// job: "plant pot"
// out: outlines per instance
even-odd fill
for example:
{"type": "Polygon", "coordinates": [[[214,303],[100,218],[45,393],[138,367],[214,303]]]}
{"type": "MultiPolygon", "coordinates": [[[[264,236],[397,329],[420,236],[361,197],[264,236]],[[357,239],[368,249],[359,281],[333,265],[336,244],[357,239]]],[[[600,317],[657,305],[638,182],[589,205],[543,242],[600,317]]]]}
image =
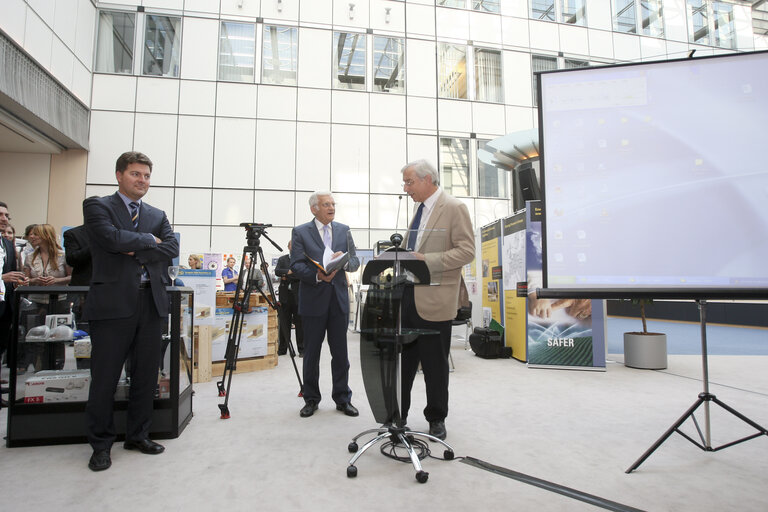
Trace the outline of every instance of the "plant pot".
{"type": "Polygon", "coordinates": [[[667,369],[667,343],[666,334],[652,333],[645,334],[634,332],[628,332],[624,334],[624,356],[625,366],[642,369],[667,369]]]}

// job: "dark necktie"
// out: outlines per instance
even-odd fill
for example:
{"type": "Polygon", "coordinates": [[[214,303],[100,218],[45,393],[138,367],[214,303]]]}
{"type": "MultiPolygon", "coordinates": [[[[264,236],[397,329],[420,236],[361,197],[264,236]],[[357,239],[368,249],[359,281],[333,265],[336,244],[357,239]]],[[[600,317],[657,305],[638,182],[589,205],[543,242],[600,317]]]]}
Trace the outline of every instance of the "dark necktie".
{"type": "Polygon", "coordinates": [[[419,227],[421,220],[422,215],[424,208],[424,203],[421,203],[415,215],[410,229],[408,234],[408,238],[406,248],[409,250],[414,250],[415,248],[419,227]]]}
{"type": "Polygon", "coordinates": [[[134,227],[136,229],[138,228],[139,206],[139,204],[135,202],[131,202],[129,203],[131,219],[134,227]]]}

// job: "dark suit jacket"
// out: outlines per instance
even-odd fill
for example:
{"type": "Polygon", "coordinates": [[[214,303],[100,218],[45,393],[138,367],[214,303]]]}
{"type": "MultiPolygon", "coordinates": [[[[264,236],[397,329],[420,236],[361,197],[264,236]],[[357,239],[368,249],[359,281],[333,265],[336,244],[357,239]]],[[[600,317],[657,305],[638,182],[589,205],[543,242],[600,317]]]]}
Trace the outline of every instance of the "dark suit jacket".
{"type": "MultiPolygon", "coordinates": [[[[9,272],[18,270],[18,263],[16,257],[16,251],[14,243],[0,236],[6,254],[4,262],[2,266],[2,274],[9,272]]],[[[15,285],[10,283],[5,283],[5,294],[4,301],[0,303],[0,315],[4,315],[7,306],[8,311],[12,311],[14,299],[14,291],[15,285]]]]}
{"type": "Polygon", "coordinates": [[[70,285],[75,286],[88,286],[91,282],[92,268],[90,244],[85,224],[70,229],[64,232],[63,238],[66,260],[67,264],[72,268],[72,272],[70,285]]]}
{"type": "Polygon", "coordinates": [[[86,199],[83,204],[84,220],[90,240],[93,270],[91,284],[84,309],[84,318],[90,320],[98,320],[124,318],[134,314],[139,292],[143,265],[149,273],[153,297],[158,314],[165,317],[168,313],[168,300],[165,287],[171,284],[166,269],[179,252],[179,247],[165,213],[144,202],[141,203],[138,230],[134,229],[128,210],[119,195],[115,193],[111,196],[86,199]],[[163,241],[159,244],[149,239],[148,232],[163,241]],[[134,252],[134,256],[123,254],[127,252],[134,252]]]}
{"type": "Polygon", "coordinates": [[[298,292],[298,278],[293,274],[288,274],[290,267],[290,254],[285,254],[287,255],[280,256],[275,267],[275,274],[281,278],[279,285],[281,292],[284,289],[298,292]],[[285,280],[281,279],[286,276],[285,280]]]}
{"type": "MultiPolygon", "coordinates": [[[[349,313],[349,300],[346,274],[343,270],[339,271],[330,283],[316,281],[317,267],[306,259],[305,254],[316,261],[322,262],[325,247],[313,219],[309,222],[295,227],[292,232],[291,268],[300,280],[299,293],[299,314],[303,316],[319,316],[327,312],[332,299],[336,299],[343,312],[349,313]]],[[[332,251],[350,252],[350,259],[346,267],[348,271],[356,271],[359,267],[359,260],[355,254],[355,248],[348,226],[332,221],[332,251]]]]}

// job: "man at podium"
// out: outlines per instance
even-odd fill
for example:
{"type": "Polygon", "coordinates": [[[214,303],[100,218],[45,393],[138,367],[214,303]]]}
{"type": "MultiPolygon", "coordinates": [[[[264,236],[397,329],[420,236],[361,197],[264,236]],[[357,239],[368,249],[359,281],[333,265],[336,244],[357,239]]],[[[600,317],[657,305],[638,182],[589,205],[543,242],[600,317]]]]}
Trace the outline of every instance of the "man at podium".
{"type": "Polygon", "coordinates": [[[401,361],[402,373],[402,416],[404,423],[407,418],[411,400],[411,390],[420,362],[423,371],[426,387],[427,404],[423,413],[430,426],[429,433],[440,439],[446,439],[445,419],[448,412],[449,356],[452,321],[457,315],[461,268],[474,260],[475,248],[472,222],[466,205],[439,188],[439,172],[427,160],[418,160],[408,164],[401,169],[404,190],[418,206],[410,225],[406,248],[415,252],[414,257],[425,261],[436,285],[424,286],[406,286],[402,301],[402,327],[436,331],[440,334],[421,335],[414,342],[404,345],[401,361]],[[437,232],[445,240],[440,244],[430,243],[429,237],[437,236],[437,232]]]}

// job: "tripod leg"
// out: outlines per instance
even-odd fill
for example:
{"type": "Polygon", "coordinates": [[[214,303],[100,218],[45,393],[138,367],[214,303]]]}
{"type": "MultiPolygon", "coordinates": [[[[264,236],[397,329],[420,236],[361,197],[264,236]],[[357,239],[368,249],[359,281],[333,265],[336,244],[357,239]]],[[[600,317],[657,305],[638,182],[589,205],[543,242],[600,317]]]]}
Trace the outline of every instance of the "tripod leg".
{"type": "Polygon", "coordinates": [[[697,408],[704,402],[704,398],[700,396],[694,403],[676,422],[629,468],[624,472],[628,474],[636,469],[664,442],[690,417],[691,417],[697,408]]]}
{"type": "Polygon", "coordinates": [[[299,384],[299,388],[298,397],[303,397],[303,385],[298,368],[296,363],[295,358],[296,353],[293,347],[292,340],[291,342],[290,337],[287,342],[287,346],[291,359],[297,379],[299,384]]]}

